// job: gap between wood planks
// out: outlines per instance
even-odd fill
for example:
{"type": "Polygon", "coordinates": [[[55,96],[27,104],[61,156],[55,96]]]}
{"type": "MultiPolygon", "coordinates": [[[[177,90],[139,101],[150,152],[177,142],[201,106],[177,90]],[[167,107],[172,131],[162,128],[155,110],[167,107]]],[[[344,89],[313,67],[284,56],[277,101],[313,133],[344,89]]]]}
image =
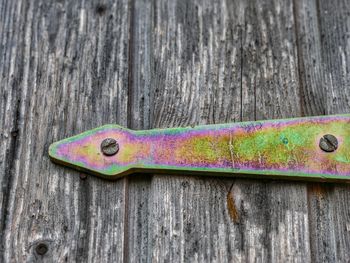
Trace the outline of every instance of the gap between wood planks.
{"type": "MultiPolygon", "coordinates": [[[[134,105],[133,100],[133,56],[134,36],[135,14],[134,4],[134,0],[129,0],[129,11],[128,9],[129,16],[129,20],[128,22],[129,26],[128,33],[129,36],[128,43],[128,87],[127,120],[127,126],[132,129],[132,106],[134,105]]],[[[127,263],[129,256],[129,237],[128,239],[129,228],[129,177],[127,176],[123,178],[124,182],[124,230],[124,234],[123,241],[124,239],[123,250],[123,261],[127,263]]]]}

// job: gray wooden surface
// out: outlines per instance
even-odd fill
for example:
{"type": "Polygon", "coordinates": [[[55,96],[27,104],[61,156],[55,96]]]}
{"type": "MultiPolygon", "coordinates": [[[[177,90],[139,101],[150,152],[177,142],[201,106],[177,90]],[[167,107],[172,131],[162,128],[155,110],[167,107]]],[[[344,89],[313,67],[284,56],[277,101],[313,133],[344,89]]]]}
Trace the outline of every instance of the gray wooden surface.
{"type": "Polygon", "coordinates": [[[178,175],[136,175],[113,182],[89,176],[84,180],[84,174],[50,163],[47,150],[50,143],[107,123],[117,123],[133,129],[143,129],[328,114],[350,113],[350,3],[346,0],[296,0],[292,1],[272,0],[259,1],[231,0],[108,0],[102,1],[26,0],[0,0],[0,239],[0,262],[272,262],[350,262],[350,187],[345,185],[274,181],[265,181],[178,175]],[[36,248],[43,243],[49,248],[46,254],[39,255],[36,248]]]}

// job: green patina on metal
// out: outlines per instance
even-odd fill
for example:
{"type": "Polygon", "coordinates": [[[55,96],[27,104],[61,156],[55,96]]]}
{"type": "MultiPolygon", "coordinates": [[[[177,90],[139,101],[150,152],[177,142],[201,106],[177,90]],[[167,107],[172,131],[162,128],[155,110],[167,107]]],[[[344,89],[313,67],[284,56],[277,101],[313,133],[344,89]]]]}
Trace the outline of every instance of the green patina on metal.
{"type": "Polygon", "coordinates": [[[63,140],[50,145],[49,154],[53,161],[109,179],[113,179],[136,172],[188,173],[233,176],[252,176],[260,178],[274,178],[297,179],[325,181],[350,181],[350,115],[336,115],[278,120],[237,123],[178,128],[135,131],[123,128],[117,125],[106,125],[63,140]],[[335,135],[338,144],[336,150],[332,152],[326,152],[320,148],[319,144],[322,137],[327,134],[335,135]],[[117,141],[119,149],[115,155],[107,156],[101,152],[101,142],[107,138],[111,138],[117,141]]]}

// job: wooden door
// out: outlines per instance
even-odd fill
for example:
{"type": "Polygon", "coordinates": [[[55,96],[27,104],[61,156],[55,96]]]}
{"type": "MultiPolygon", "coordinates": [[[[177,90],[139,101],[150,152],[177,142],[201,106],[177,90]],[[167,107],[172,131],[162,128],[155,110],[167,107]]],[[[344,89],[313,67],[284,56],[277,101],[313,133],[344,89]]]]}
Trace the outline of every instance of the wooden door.
{"type": "Polygon", "coordinates": [[[77,172],[51,163],[48,157],[48,146],[53,142],[107,123],[115,123],[134,129],[144,129],[342,113],[349,113],[350,89],[350,6],[347,0],[329,1],[325,0],[297,1],[268,0],[264,1],[244,0],[106,0],[102,1],[74,0],[0,0],[0,184],[0,249],[1,262],[214,262],[348,262],[350,257],[350,187],[346,185],[216,178],[204,178],[199,176],[137,175],[111,182],[77,172]]]}

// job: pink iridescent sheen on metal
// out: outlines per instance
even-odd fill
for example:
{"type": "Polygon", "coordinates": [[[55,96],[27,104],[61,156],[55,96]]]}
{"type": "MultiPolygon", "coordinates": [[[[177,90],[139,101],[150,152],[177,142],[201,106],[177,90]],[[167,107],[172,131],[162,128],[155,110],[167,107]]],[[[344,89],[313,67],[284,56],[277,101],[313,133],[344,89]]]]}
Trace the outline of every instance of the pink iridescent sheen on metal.
{"type": "Polygon", "coordinates": [[[136,172],[149,173],[171,173],[244,177],[297,179],[304,180],[329,181],[350,181],[350,115],[336,115],[291,119],[211,125],[192,127],[135,131],[123,128],[117,125],[106,125],[57,142],[50,146],[49,155],[53,161],[65,165],[109,179],[113,179],[136,172]],[[338,139],[338,148],[333,152],[322,151],[319,146],[319,141],[326,134],[332,134],[338,139]],[[114,138],[118,143],[119,149],[118,153],[112,156],[107,156],[102,153],[100,146],[102,141],[107,138],[114,138]]]}

